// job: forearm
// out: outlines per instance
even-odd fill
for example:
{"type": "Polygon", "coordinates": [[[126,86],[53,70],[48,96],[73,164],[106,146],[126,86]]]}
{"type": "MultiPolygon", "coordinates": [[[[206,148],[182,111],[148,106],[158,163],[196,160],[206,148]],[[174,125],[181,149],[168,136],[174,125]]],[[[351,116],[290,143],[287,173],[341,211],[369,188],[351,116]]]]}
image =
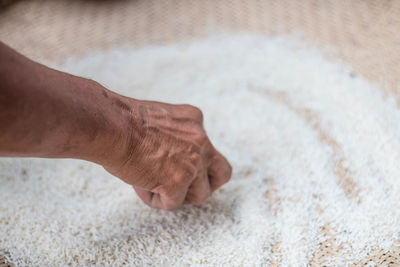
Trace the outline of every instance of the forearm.
{"type": "Polygon", "coordinates": [[[230,179],[232,169],[225,158],[213,147],[204,130],[202,113],[198,108],[188,105],[177,105],[148,101],[140,101],[113,93],[95,82],[57,71],[36,63],[17,53],[0,42],[0,156],[15,156],[83,159],[101,164],[107,171],[133,186],[143,201],[152,207],[171,210],[183,204],[199,204],[205,201],[212,192],[230,179]]]}
{"type": "Polygon", "coordinates": [[[126,117],[132,112],[119,107],[123,104],[123,97],[109,91],[95,82],[51,69],[30,60],[17,53],[8,47],[0,43],[0,156],[21,156],[32,157],[77,158],[98,162],[106,159],[110,149],[118,149],[116,139],[121,138],[122,127],[126,127],[126,117]]]}

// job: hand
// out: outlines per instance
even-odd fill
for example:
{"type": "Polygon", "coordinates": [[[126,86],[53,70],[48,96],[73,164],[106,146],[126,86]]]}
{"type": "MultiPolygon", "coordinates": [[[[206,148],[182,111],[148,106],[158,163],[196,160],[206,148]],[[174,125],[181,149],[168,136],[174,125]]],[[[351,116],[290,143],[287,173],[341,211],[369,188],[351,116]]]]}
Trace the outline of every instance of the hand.
{"type": "Polygon", "coordinates": [[[232,169],[227,161],[212,145],[203,128],[203,118],[202,113],[198,108],[188,105],[175,105],[146,101],[139,101],[125,98],[126,108],[133,107],[134,112],[130,123],[130,127],[126,133],[127,137],[120,140],[127,140],[126,150],[120,158],[110,165],[104,166],[107,171],[128,183],[133,185],[140,198],[148,205],[154,208],[170,210],[176,209],[183,204],[201,204],[219,187],[230,179],[232,169]]]}
{"type": "Polygon", "coordinates": [[[100,164],[111,173],[133,186],[142,200],[152,207],[171,210],[177,208],[183,204],[199,204],[205,201],[214,190],[229,180],[231,173],[231,167],[224,157],[216,151],[208,139],[202,125],[202,114],[199,109],[188,105],[172,105],[154,102],[140,101],[119,95],[90,80],[54,70],[30,60],[0,42],[0,156],[14,156],[56,158],[73,158],[87,160],[100,164]]]}

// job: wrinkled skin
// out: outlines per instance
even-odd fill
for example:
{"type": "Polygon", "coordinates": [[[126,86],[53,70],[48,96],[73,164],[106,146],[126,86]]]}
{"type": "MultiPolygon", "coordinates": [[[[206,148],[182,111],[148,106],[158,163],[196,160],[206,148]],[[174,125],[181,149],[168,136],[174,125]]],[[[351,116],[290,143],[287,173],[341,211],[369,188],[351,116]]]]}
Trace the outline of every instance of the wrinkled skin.
{"type": "Polygon", "coordinates": [[[207,136],[203,127],[203,118],[202,113],[198,108],[188,105],[174,105],[147,101],[133,102],[136,112],[139,116],[132,125],[133,127],[129,142],[124,160],[110,166],[104,166],[106,170],[128,183],[133,185],[140,198],[148,205],[155,208],[170,210],[176,209],[183,204],[201,204],[209,197],[212,192],[229,180],[232,170],[228,162],[213,146],[207,136]]]}

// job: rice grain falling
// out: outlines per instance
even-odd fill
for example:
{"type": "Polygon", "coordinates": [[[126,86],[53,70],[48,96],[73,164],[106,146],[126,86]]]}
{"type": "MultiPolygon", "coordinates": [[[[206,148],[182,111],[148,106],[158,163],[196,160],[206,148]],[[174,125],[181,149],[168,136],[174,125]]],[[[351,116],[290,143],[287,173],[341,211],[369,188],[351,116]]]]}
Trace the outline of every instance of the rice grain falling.
{"type": "Polygon", "coordinates": [[[78,160],[0,159],[0,248],[8,251],[10,260],[21,266],[97,265],[101,266],[146,265],[162,266],[191,264],[222,265],[266,265],[276,261],[285,266],[303,266],[309,263],[322,242],[327,239],[326,228],[333,232],[340,247],[339,255],[325,258],[325,265],[339,265],[364,259],[373,247],[388,250],[400,237],[400,112],[393,99],[383,97],[379,90],[354,74],[348,67],[326,60],[321,53],[289,38],[270,38],[258,35],[226,35],[195,42],[158,47],[133,48],[93,54],[78,60],[69,60],[61,69],[97,80],[110,89],[135,98],[196,105],[203,110],[206,130],[214,144],[232,163],[234,170],[232,180],[203,205],[196,207],[187,206],[175,212],[153,210],[142,204],[130,186],[106,173],[100,166],[78,160]]]}

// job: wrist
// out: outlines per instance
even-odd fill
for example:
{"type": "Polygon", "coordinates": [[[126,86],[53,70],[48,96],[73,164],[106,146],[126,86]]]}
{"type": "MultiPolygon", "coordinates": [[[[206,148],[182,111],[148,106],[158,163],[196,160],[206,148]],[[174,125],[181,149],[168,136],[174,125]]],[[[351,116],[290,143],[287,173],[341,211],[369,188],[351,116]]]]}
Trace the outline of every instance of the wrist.
{"type": "Polygon", "coordinates": [[[97,95],[101,95],[101,105],[97,105],[101,116],[96,116],[98,128],[98,136],[93,141],[88,149],[89,153],[85,159],[105,166],[110,165],[123,164],[127,157],[133,156],[136,145],[139,141],[138,132],[138,128],[141,123],[140,115],[138,111],[140,101],[117,94],[105,88],[96,82],[90,81],[93,84],[94,90],[98,91],[97,95]]]}

